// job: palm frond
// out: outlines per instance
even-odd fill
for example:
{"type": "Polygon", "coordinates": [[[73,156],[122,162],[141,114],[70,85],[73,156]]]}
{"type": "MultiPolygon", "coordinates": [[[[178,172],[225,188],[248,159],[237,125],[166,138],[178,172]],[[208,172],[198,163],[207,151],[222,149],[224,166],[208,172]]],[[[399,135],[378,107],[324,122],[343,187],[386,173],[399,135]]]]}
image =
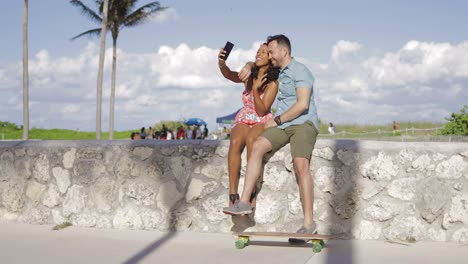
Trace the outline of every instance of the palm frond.
{"type": "Polygon", "coordinates": [[[98,23],[102,23],[102,18],[94,11],[88,7],[79,0],[70,0],[70,3],[80,9],[82,14],[88,17],[92,20],[98,23]]]}
{"type": "Polygon", "coordinates": [[[100,28],[95,28],[82,33],[72,38],[71,37],[71,41],[75,40],[83,36],[87,35],[89,37],[95,37],[95,36],[99,37],[102,29],[100,28]]]}
{"type": "Polygon", "coordinates": [[[169,7],[161,7],[160,3],[158,2],[153,2],[139,8],[127,16],[123,24],[127,27],[131,27],[139,25],[145,22],[154,14],[158,12],[161,12],[167,9],[169,7]]]}

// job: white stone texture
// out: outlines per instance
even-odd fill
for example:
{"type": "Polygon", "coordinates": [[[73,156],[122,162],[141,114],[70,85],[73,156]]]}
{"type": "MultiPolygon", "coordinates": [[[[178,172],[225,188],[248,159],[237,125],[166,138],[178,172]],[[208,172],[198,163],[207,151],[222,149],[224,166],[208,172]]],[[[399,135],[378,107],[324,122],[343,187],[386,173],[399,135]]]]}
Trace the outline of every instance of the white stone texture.
{"type": "Polygon", "coordinates": [[[416,187],[418,182],[417,179],[413,178],[401,178],[391,182],[388,186],[388,194],[392,197],[397,198],[404,201],[409,201],[413,199],[416,195],[416,187]]]}
{"type": "MultiPolygon", "coordinates": [[[[300,198],[300,195],[297,193],[288,193],[288,212],[294,215],[302,215],[302,206],[300,198]]],[[[316,208],[315,206],[314,208],[316,208]]]]}
{"type": "Polygon", "coordinates": [[[394,164],[391,157],[386,155],[380,151],[377,157],[372,157],[366,162],[360,166],[360,170],[362,175],[372,180],[379,181],[389,181],[398,174],[398,166],[394,164]]]}
{"type": "Polygon", "coordinates": [[[418,171],[423,171],[427,170],[432,163],[431,158],[426,154],[419,156],[417,159],[412,162],[411,167],[412,168],[407,171],[415,170],[418,171]]]}
{"type": "Polygon", "coordinates": [[[452,198],[450,208],[448,212],[444,216],[443,222],[443,226],[446,230],[447,229],[451,226],[452,223],[461,222],[465,224],[468,224],[468,194],[460,194],[452,198]]]}
{"type": "Polygon", "coordinates": [[[60,193],[58,187],[52,184],[50,184],[46,193],[45,194],[43,199],[42,204],[50,208],[52,208],[58,205],[59,205],[61,199],[60,198],[60,193]]]}
{"type": "Polygon", "coordinates": [[[185,195],[185,199],[187,202],[191,202],[198,199],[202,198],[213,191],[217,188],[219,184],[215,181],[205,182],[199,179],[193,178],[189,185],[189,186],[185,195]]]}
{"type": "Polygon", "coordinates": [[[67,169],[63,169],[60,167],[54,167],[52,171],[53,172],[53,176],[55,177],[58,188],[61,193],[64,194],[66,193],[71,184],[70,173],[67,169]]]}
{"type": "Polygon", "coordinates": [[[258,195],[255,215],[255,219],[258,224],[270,224],[275,222],[286,212],[285,204],[280,200],[278,196],[268,195],[262,193],[258,195]]]}
{"type": "Polygon", "coordinates": [[[157,198],[157,205],[160,210],[164,213],[170,213],[172,209],[173,211],[175,208],[175,206],[177,202],[183,198],[183,194],[178,190],[175,182],[174,181],[170,181],[161,185],[159,191],[157,198]]]}
{"type": "Polygon", "coordinates": [[[115,187],[114,186],[115,184],[110,177],[102,177],[97,179],[95,183],[90,187],[89,195],[94,203],[98,212],[101,213],[111,213],[112,209],[112,204],[114,200],[114,191],[115,187]]]}
{"type": "Polygon", "coordinates": [[[68,219],[64,217],[63,216],[59,209],[53,209],[52,212],[52,217],[53,223],[58,224],[56,225],[64,223],[68,221],[68,219]]]}
{"type": "Polygon", "coordinates": [[[98,215],[95,213],[86,212],[84,213],[77,214],[72,216],[72,223],[74,226],[87,227],[95,227],[97,223],[98,215]]]}
{"type": "Polygon", "coordinates": [[[468,163],[464,161],[462,157],[458,155],[454,155],[456,156],[453,156],[449,159],[442,162],[437,165],[436,170],[436,174],[438,178],[445,179],[459,179],[463,174],[468,165],[468,163]]]}
{"type": "Polygon", "coordinates": [[[225,146],[218,146],[216,149],[215,154],[216,154],[223,158],[227,158],[229,150],[229,147],[225,146]]]}
{"type": "Polygon", "coordinates": [[[50,179],[49,169],[50,169],[49,161],[46,155],[42,154],[41,154],[39,158],[36,160],[34,164],[32,173],[34,178],[40,182],[45,183],[50,179]]]}
{"type": "Polygon", "coordinates": [[[20,157],[24,157],[26,154],[26,152],[24,148],[20,148],[22,149],[15,149],[15,151],[14,151],[16,156],[20,157]]]}
{"type": "Polygon", "coordinates": [[[386,199],[378,199],[370,206],[364,209],[362,214],[363,218],[372,221],[379,221],[381,222],[389,220],[399,214],[399,204],[396,203],[386,199]]]}
{"type": "Polygon", "coordinates": [[[467,245],[468,243],[468,228],[462,228],[458,230],[454,232],[454,233],[452,236],[451,241],[461,244],[463,244],[467,245]]]}
{"type": "Polygon", "coordinates": [[[446,233],[443,229],[439,229],[429,228],[428,232],[428,236],[430,241],[442,242],[446,242],[447,241],[447,237],[446,233]]]}
{"type": "Polygon", "coordinates": [[[76,156],[76,150],[77,149],[73,148],[72,149],[66,152],[63,157],[63,164],[64,168],[69,169],[71,169],[73,166],[76,156]]]}
{"type": "Polygon", "coordinates": [[[8,211],[13,212],[19,212],[23,210],[25,203],[24,190],[24,186],[22,183],[14,182],[9,182],[3,190],[2,195],[2,203],[3,205],[8,211]]]}
{"type": "Polygon", "coordinates": [[[172,157],[170,161],[171,163],[171,169],[175,177],[182,187],[183,188],[185,189],[188,183],[191,176],[192,168],[192,162],[189,158],[181,156],[182,157],[172,157]]]}
{"type": "Polygon", "coordinates": [[[312,155],[318,157],[319,157],[323,159],[331,161],[334,159],[335,155],[334,151],[330,148],[328,147],[324,147],[326,148],[314,149],[312,155]]]}
{"type": "MultiPolygon", "coordinates": [[[[154,229],[158,229],[161,222],[163,222],[162,215],[160,212],[153,210],[144,210],[144,211],[140,213],[144,228],[145,229],[150,230],[154,229]]],[[[163,231],[165,230],[161,230],[159,231],[163,231]]]]}
{"type": "Polygon", "coordinates": [[[413,160],[415,155],[414,151],[406,149],[402,150],[398,153],[398,158],[401,163],[411,162],[413,160]]]}
{"type": "Polygon", "coordinates": [[[386,239],[393,241],[415,242],[424,239],[424,233],[425,227],[421,220],[413,216],[402,216],[404,215],[394,218],[391,223],[390,226],[384,229],[384,235],[386,239]]]}
{"type": "Polygon", "coordinates": [[[87,195],[85,192],[85,188],[82,186],[77,185],[73,185],[69,190],[66,195],[65,199],[63,203],[63,214],[66,218],[72,214],[76,214],[80,213],[85,206],[86,205],[87,195]]]}
{"type": "Polygon", "coordinates": [[[361,220],[358,225],[352,230],[353,236],[355,239],[368,240],[375,240],[379,239],[382,233],[382,227],[377,223],[364,220],[361,220]]]}
{"type": "Polygon", "coordinates": [[[0,182],[5,181],[9,180],[8,179],[16,177],[17,173],[14,164],[14,158],[12,153],[8,151],[5,151],[0,157],[0,182]]]}
{"type": "Polygon", "coordinates": [[[42,184],[38,183],[34,181],[31,181],[28,185],[26,191],[26,196],[30,199],[34,206],[37,206],[41,200],[41,198],[46,189],[46,186],[42,184]]]}
{"type": "Polygon", "coordinates": [[[275,191],[279,191],[283,190],[287,182],[295,176],[291,174],[291,173],[283,169],[283,170],[280,169],[276,166],[271,166],[267,165],[266,167],[265,165],[264,176],[264,186],[268,186],[271,190],[275,191]]]}
{"type": "Polygon", "coordinates": [[[419,193],[418,197],[419,201],[418,206],[421,216],[424,219],[429,223],[431,223],[442,214],[444,206],[446,205],[449,199],[448,193],[450,193],[450,188],[449,190],[448,184],[444,183],[441,179],[432,178],[419,184],[419,193]]]}
{"type": "Polygon", "coordinates": [[[227,177],[227,167],[224,165],[220,165],[216,166],[208,164],[201,168],[201,174],[202,174],[209,178],[213,179],[218,180],[224,177],[227,177]]]}
{"type": "Polygon", "coordinates": [[[153,151],[153,149],[148,147],[137,147],[133,150],[133,154],[137,156],[143,161],[150,157],[152,155],[153,151]]]}
{"type": "Polygon", "coordinates": [[[226,216],[222,211],[222,208],[227,206],[227,198],[226,194],[221,196],[209,197],[203,201],[202,206],[203,210],[205,213],[207,219],[212,223],[217,223],[227,218],[227,214],[226,216]]]}
{"type": "Polygon", "coordinates": [[[138,181],[129,183],[124,192],[126,197],[131,201],[132,201],[137,205],[143,205],[150,206],[155,204],[156,193],[157,189],[157,185],[148,181],[138,181]]]}
{"type": "Polygon", "coordinates": [[[112,222],[113,222],[113,227],[119,229],[143,229],[144,225],[144,224],[141,218],[140,212],[133,208],[119,208],[116,212],[112,222]]]}

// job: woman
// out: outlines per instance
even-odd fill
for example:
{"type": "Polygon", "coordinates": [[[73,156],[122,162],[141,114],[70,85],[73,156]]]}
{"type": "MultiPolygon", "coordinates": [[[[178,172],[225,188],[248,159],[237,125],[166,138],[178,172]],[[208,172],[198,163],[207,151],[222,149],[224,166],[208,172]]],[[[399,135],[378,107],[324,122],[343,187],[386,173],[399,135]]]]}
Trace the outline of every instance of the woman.
{"type": "MultiPolygon", "coordinates": [[[[274,118],[270,110],[278,91],[278,82],[279,68],[274,68],[271,63],[268,57],[268,48],[266,43],[262,43],[256,54],[255,64],[249,79],[244,82],[245,89],[242,95],[244,106],[238,113],[231,128],[230,145],[228,155],[229,193],[229,206],[239,201],[238,188],[241,164],[241,154],[245,146],[247,146],[247,160],[249,159],[253,143],[264,130],[264,123],[269,120],[274,118]]],[[[243,83],[238,76],[238,72],[231,71],[225,63],[224,56],[225,52],[222,48],[218,55],[218,59],[219,67],[224,77],[236,83],[243,83]]],[[[251,198],[253,208],[255,205],[255,191],[251,198]]]]}

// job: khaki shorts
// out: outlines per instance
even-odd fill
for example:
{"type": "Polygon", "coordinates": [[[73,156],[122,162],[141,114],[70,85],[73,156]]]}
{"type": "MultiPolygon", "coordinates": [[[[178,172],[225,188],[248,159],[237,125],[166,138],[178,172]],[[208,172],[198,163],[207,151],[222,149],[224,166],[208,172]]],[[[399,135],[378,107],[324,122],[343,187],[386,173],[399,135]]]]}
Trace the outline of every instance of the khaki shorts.
{"type": "Polygon", "coordinates": [[[269,140],[272,145],[272,151],[266,156],[270,157],[277,151],[289,143],[291,147],[291,154],[292,158],[301,157],[305,158],[310,160],[316,141],[318,133],[317,129],[315,127],[311,121],[307,121],[301,125],[292,125],[284,129],[273,127],[268,128],[263,132],[261,136],[269,140]]]}

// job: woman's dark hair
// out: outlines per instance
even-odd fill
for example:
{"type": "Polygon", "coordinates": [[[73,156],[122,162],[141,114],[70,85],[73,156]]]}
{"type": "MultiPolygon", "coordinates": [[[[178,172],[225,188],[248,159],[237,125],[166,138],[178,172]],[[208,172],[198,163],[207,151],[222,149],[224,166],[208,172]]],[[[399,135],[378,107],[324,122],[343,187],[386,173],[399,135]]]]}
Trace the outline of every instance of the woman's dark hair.
{"type": "MultiPolygon", "coordinates": [[[[280,67],[274,67],[270,61],[268,64],[268,67],[265,73],[267,74],[267,79],[264,86],[262,88],[261,86],[260,92],[263,92],[267,84],[278,79],[280,70],[280,67]]],[[[254,64],[251,74],[252,81],[253,80],[257,78],[258,78],[259,67],[258,66],[254,64]]],[[[268,45],[265,43],[261,44],[264,45],[268,45]]]]}

